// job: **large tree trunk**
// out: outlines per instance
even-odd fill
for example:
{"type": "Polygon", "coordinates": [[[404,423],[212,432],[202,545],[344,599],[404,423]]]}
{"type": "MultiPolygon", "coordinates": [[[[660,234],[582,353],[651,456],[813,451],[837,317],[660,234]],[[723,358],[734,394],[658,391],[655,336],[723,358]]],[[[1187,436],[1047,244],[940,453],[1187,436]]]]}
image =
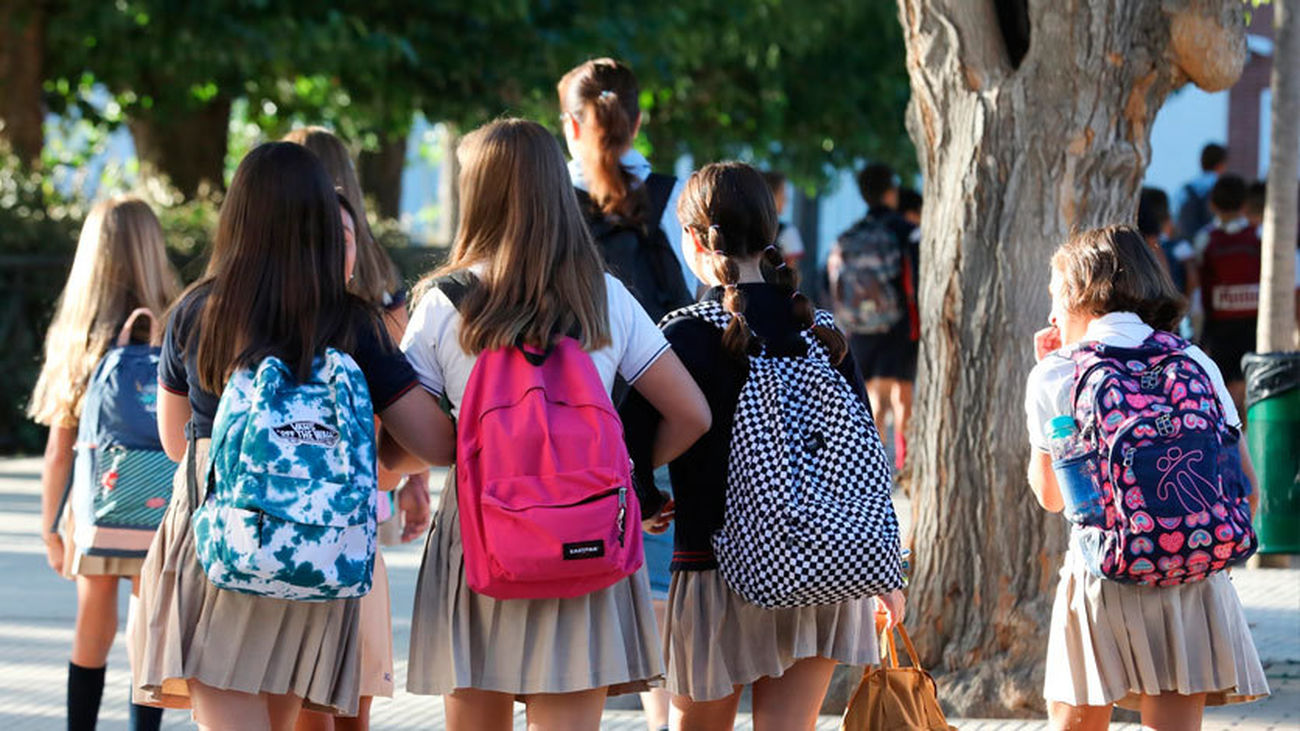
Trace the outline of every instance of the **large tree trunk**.
{"type": "Polygon", "coordinates": [[[1263,250],[1262,285],[1256,349],[1261,353],[1290,350],[1296,347],[1294,336],[1296,322],[1294,282],[1295,250],[1297,239],[1297,212],[1300,172],[1300,22],[1300,0],[1274,0],[1275,45],[1271,77],[1272,99],[1267,201],[1263,230],[1263,250]]]}
{"type": "Polygon", "coordinates": [[[908,614],[924,663],[937,672],[944,699],[959,714],[980,716],[1041,715],[1046,630],[1067,532],[1063,519],[1040,510],[1026,484],[1027,442],[1023,407],[1025,378],[1033,363],[1031,335],[1048,321],[1048,255],[1072,230],[1134,220],[1136,198],[1150,154],[1149,135],[1154,116],[1168,93],[1189,79],[1208,89],[1224,89],[1239,76],[1245,57],[1243,6],[1238,0],[1104,0],[1064,3],[1054,0],[899,0],[913,94],[908,127],[920,155],[925,184],[920,300],[923,337],[911,452],[915,555],[908,614]]]}
{"type": "Polygon", "coordinates": [[[142,170],[148,175],[163,175],[188,200],[204,189],[223,190],[231,102],[229,98],[219,96],[198,108],[185,110],[136,110],[129,124],[142,170]]]}
{"type": "Polygon", "coordinates": [[[44,108],[42,91],[45,45],[46,9],[43,0],[0,0],[0,134],[12,147],[15,154],[28,166],[34,166],[39,162],[43,144],[43,130],[44,108]]]}
{"type": "Polygon", "coordinates": [[[407,134],[380,134],[378,149],[374,151],[362,150],[358,160],[358,170],[361,184],[365,193],[374,199],[377,213],[383,218],[396,219],[400,217],[402,178],[406,158],[407,134]]]}

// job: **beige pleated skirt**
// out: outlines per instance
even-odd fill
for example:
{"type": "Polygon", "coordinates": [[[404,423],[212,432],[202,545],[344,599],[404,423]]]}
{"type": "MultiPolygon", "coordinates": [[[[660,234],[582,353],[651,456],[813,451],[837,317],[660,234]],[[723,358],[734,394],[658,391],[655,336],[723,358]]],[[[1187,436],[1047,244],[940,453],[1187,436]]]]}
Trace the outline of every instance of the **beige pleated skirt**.
{"type": "Polygon", "coordinates": [[[1267,682],[1239,599],[1227,572],[1219,572],[1202,581],[1173,587],[1145,587],[1100,579],[1089,573],[1075,547],[1067,551],[1053,608],[1046,664],[1044,698],[1073,705],[1117,705],[1137,711],[1141,696],[1173,692],[1186,695],[1206,693],[1209,706],[1253,701],[1269,695],[1267,682]]]}
{"type": "Polygon", "coordinates": [[[78,551],[75,544],[75,516],[70,502],[65,508],[62,524],[62,536],[65,548],[64,552],[63,577],[73,579],[77,576],[108,576],[131,577],[138,575],[144,562],[144,558],[132,558],[88,555],[78,551]]]}
{"type": "Polygon", "coordinates": [[[674,572],[670,585],[665,633],[665,654],[668,663],[667,690],[695,701],[717,700],[731,695],[737,686],[747,685],[765,677],[779,677],[800,659],[822,657],[860,666],[879,664],[880,658],[875,629],[875,600],[869,597],[833,605],[771,610],[747,602],[728,586],[718,570],[674,572]]]}
{"type": "Polygon", "coordinates": [[[657,630],[645,568],[606,589],[570,599],[498,600],[472,591],[465,580],[454,471],[448,477],[427,543],[417,585],[412,623],[407,688],[411,693],[427,695],[448,694],[460,687],[515,694],[562,693],[607,687],[610,695],[644,691],[662,676],[657,630]]]}
{"type": "MultiPolygon", "coordinates": [[[[250,693],[292,694],[304,699],[304,707],[345,715],[357,713],[360,671],[359,599],[313,602],[274,599],[218,589],[207,581],[195,554],[189,491],[186,486],[186,463],[183,459],[174,481],[173,497],[142,568],[140,595],[129,639],[133,669],[134,702],[178,708],[190,707],[187,679],[215,688],[250,693]]],[[[197,444],[200,496],[205,491],[208,439],[197,444]]]]}
{"type": "Polygon", "coordinates": [[[394,689],[391,610],[391,603],[388,574],[382,552],[377,547],[371,592],[360,598],[360,696],[372,696],[392,697],[394,689]]]}

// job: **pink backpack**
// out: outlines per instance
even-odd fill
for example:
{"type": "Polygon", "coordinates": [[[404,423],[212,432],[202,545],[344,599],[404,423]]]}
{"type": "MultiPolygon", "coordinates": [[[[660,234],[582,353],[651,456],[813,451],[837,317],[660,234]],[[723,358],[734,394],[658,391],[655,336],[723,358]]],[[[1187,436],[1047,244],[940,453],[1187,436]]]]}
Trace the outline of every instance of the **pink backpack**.
{"type": "MultiPolygon", "coordinates": [[[[589,354],[573,337],[562,337],[544,354],[516,346],[481,352],[471,373],[457,419],[457,490],[466,578],[472,590],[499,599],[531,599],[576,597],[607,587],[635,572],[643,562],[640,509],[633,487],[630,462],[619,417],[589,354]]],[[[437,284],[457,305],[466,287],[459,281],[444,279],[437,284]]]]}

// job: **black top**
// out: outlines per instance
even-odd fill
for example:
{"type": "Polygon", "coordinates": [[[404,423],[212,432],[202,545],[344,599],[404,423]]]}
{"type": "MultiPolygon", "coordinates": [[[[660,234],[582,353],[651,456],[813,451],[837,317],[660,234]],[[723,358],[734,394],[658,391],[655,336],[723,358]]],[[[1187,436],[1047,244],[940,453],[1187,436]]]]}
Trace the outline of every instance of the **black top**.
{"type": "MultiPolygon", "coordinates": [[[[194,331],[196,321],[208,294],[207,289],[197,289],[177,305],[167,323],[159,363],[159,381],[161,386],[172,393],[188,396],[192,411],[191,422],[194,426],[196,438],[210,438],[220,396],[203,389],[199,384],[196,362],[197,337],[194,331]]],[[[375,327],[357,327],[354,348],[349,352],[365,376],[376,415],[418,384],[415,372],[401,352],[392,343],[385,331],[376,323],[375,327]]]]}
{"type": "MultiPolygon", "coordinates": [[[[717,566],[711,547],[711,535],[722,526],[732,425],[740,391],[748,375],[748,360],[737,360],[722,348],[721,331],[711,324],[692,317],[679,317],[667,323],[663,330],[667,339],[707,398],[712,414],[712,429],[669,466],[676,506],[674,552],[670,570],[709,570],[717,566]]],[[[764,339],[770,349],[787,352],[807,352],[794,316],[790,299],[777,285],[756,283],[738,285],[746,299],[745,316],[753,332],[764,339]]],[[[640,495],[652,491],[646,486],[653,486],[652,449],[659,413],[634,389],[621,410],[640,495]]],[[[836,367],[865,405],[868,400],[851,353],[836,367]]],[[[718,286],[705,293],[704,300],[720,301],[725,291],[718,286]]],[[[643,510],[657,510],[658,504],[643,505],[643,510]]]]}

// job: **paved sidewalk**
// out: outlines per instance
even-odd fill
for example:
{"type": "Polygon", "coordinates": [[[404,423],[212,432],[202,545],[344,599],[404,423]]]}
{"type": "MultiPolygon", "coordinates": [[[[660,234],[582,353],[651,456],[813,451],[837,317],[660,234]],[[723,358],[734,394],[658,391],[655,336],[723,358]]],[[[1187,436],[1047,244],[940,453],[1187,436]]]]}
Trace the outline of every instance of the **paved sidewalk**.
{"type": "MultiPolygon", "coordinates": [[[[8,587],[0,592],[0,731],[54,731],[63,728],[66,666],[75,614],[74,585],[48,571],[39,537],[39,459],[0,460],[0,575],[9,578],[8,587]]],[[[1275,695],[1265,702],[1208,711],[1204,728],[1244,730],[1285,729],[1300,730],[1300,570],[1262,569],[1234,571],[1234,577],[1275,695]]],[[[404,686],[410,613],[420,556],[418,544],[384,549],[391,577],[397,686],[404,686]]],[[[442,729],[441,699],[413,696],[400,691],[395,699],[376,699],[371,722],[375,729],[396,731],[442,729]]],[[[120,636],[111,655],[99,728],[108,731],[126,729],[128,676],[124,645],[120,636]]],[[[1047,728],[1042,721],[986,721],[951,719],[962,731],[1022,730],[1047,728]]],[[[602,728],[616,730],[637,731],[646,728],[639,711],[607,711],[602,728]]],[[[164,717],[164,729],[194,729],[186,712],[168,711],[164,717]]],[[[838,718],[824,717],[818,729],[838,729],[838,718]]],[[[122,590],[121,616],[126,617],[128,591],[122,590]]],[[[740,718],[735,728],[752,729],[748,717],[740,718]]],[[[516,728],[523,728],[522,707],[518,707],[516,728]]],[[[1114,724],[1114,728],[1137,729],[1135,724],[1114,724]]]]}

